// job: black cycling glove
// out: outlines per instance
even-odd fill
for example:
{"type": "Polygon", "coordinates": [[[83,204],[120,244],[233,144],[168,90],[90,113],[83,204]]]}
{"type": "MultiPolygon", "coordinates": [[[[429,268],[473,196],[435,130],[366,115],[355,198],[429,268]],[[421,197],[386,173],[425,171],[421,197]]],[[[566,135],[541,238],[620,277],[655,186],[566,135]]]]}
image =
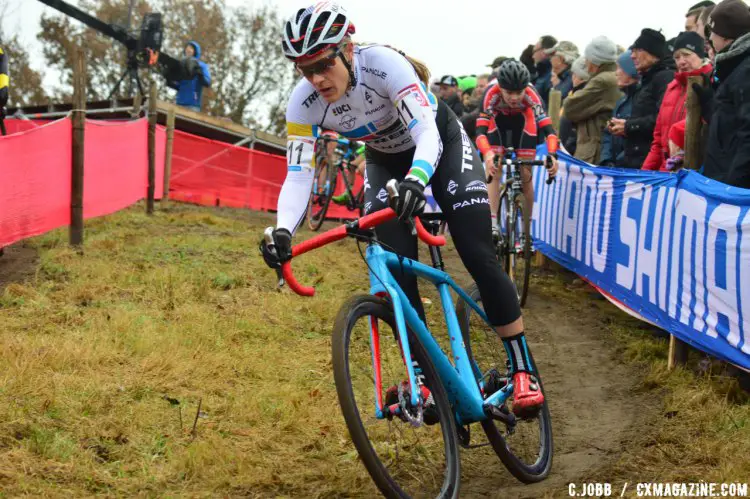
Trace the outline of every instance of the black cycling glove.
{"type": "Polygon", "coordinates": [[[291,233],[286,229],[281,228],[273,230],[273,245],[266,244],[265,238],[261,240],[259,249],[267,265],[272,268],[280,268],[283,263],[290,260],[292,256],[291,233]]]}
{"type": "Polygon", "coordinates": [[[424,194],[424,187],[418,182],[408,179],[401,182],[398,188],[398,197],[390,198],[390,203],[397,215],[400,221],[404,221],[423,212],[426,202],[424,194]]]}

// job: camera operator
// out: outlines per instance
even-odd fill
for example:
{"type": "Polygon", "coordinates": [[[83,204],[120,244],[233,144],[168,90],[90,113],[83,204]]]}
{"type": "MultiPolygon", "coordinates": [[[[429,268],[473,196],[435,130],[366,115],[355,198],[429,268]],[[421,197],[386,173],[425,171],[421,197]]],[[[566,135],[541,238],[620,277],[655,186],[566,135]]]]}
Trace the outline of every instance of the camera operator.
{"type": "Polygon", "coordinates": [[[2,47],[0,45],[0,132],[2,135],[6,135],[6,131],[4,123],[5,111],[5,107],[8,101],[9,87],[8,59],[2,47]]]}
{"type": "Polygon", "coordinates": [[[184,64],[186,72],[191,78],[178,81],[167,78],[168,85],[177,91],[176,104],[180,106],[185,107],[197,112],[201,112],[202,98],[203,87],[210,87],[211,79],[209,68],[207,64],[200,60],[201,56],[201,47],[196,41],[190,41],[186,46],[184,50],[185,55],[184,64]]]}

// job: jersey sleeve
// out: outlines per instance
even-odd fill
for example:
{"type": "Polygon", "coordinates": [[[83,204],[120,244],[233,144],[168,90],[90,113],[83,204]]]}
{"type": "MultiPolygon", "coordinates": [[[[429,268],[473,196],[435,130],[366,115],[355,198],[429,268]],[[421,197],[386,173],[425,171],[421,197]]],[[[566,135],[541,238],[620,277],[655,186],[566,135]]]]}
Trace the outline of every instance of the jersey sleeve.
{"type": "Polygon", "coordinates": [[[305,112],[302,102],[306,95],[302,86],[297,86],[290,98],[286,113],[287,127],[287,175],[280,191],[277,208],[277,228],[285,228],[293,234],[304,219],[313,182],[315,163],[315,151],[319,129],[313,122],[309,113],[305,112]]]}
{"type": "Polygon", "coordinates": [[[492,103],[495,97],[500,90],[498,84],[491,84],[486,88],[482,101],[482,107],[476,123],[476,146],[484,157],[491,148],[487,137],[487,133],[492,121],[493,117],[492,103]]]}
{"type": "Polygon", "coordinates": [[[419,182],[424,186],[428,184],[438,164],[442,151],[442,143],[431,104],[425,88],[407,59],[394,50],[383,48],[379,57],[383,58],[383,66],[388,68],[388,75],[385,82],[385,89],[388,95],[396,109],[399,119],[411,135],[416,147],[411,167],[405,178],[419,182]]]}
{"type": "Polygon", "coordinates": [[[556,133],[552,124],[552,120],[546,115],[544,102],[538,92],[532,85],[526,86],[526,99],[533,112],[537,126],[538,134],[543,138],[556,133]]]}

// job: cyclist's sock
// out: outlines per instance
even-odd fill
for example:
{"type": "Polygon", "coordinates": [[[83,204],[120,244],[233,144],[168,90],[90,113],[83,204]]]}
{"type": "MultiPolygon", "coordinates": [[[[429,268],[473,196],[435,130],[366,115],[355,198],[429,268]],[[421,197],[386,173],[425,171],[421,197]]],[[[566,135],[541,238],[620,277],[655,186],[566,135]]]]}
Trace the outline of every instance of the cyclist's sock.
{"type": "Polygon", "coordinates": [[[492,213],[491,216],[492,227],[496,227],[498,222],[498,218],[496,213],[492,213]]]}
{"type": "Polygon", "coordinates": [[[536,371],[530,356],[524,333],[522,332],[511,337],[507,337],[501,338],[507,354],[511,362],[511,372],[514,373],[521,371],[532,373],[536,371]]]}

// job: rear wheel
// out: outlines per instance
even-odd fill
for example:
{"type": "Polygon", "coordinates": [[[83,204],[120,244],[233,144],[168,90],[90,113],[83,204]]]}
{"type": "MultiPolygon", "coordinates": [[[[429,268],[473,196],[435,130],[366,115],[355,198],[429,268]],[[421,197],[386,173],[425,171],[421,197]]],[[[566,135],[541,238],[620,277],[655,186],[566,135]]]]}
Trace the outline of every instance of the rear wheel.
{"type": "Polygon", "coordinates": [[[317,159],[314,177],[313,187],[308,204],[308,225],[311,230],[317,231],[322,225],[336,187],[337,177],[337,168],[329,163],[328,159],[324,155],[320,155],[317,159]]]}
{"type": "MultiPolygon", "coordinates": [[[[391,304],[385,300],[371,295],[354,297],[342,306],[337,316],[332,337],[333,370],[339,403],[352,440],[364,465],[381,492],[388,497],[425,497],[456,498],[459,492],[460,466],[457,437],[453,415],[445,390],[430,359],[415,335],[409,333],[412,357],[418,362],[424,376],[424,384],[431,392],[434,403],[430,416],[433,424],[413,424],[397,416],[377,419],[375,397],[381,398],[384,404],[393,404],[393,400],[386,402],[386,389],[408,379],[400,346],[391,304]],[[378,388],[375,379],[380,380],[378,388]]],[[[409,405],[404,407],[409,413],[418,416],[420,409],[409,405]]],[[[402,399],[409,400],[408,394],[402,399]]]]}
{"type": "Polygon", "coordinates": [[[510,275],[516,286],[521,307],[525,306],[527,298],[531,267],[531,248],[530,225],[530,217],[525,208],[525,197],[521,194],[517,194],[511,207],[511,216],[512,236],[510,240],[510,249],[509,253],[510,265],[510,275]]]}
{"type": "MultiPolygon", "coordinates": [[[[525,483],[539,482],[548,476],[552,465],[553,448],[551,419],[545,395],[545,402],[535,417],[519,419],[514,417],[515,422],[511,425],[490,418],[481,422],[482,427],[493,449],[508,470],[519,480],[525,483]]],[[[511,379],[507,354],[494,329],[487,325],[464,300],[458,298],[456,312],[466,348],[474,369],[475,377],[485,398],[505,386],[511,379]]],[[[482,303],[477,286],[473,285],[467,292],[481,307],[482,303]]],[[[500,409],[507,414],[511,414],[512,406],[503,405],[500,409]]],[[[538,370],[535,374],[544,394],[544,388],[538,370]]]]}

